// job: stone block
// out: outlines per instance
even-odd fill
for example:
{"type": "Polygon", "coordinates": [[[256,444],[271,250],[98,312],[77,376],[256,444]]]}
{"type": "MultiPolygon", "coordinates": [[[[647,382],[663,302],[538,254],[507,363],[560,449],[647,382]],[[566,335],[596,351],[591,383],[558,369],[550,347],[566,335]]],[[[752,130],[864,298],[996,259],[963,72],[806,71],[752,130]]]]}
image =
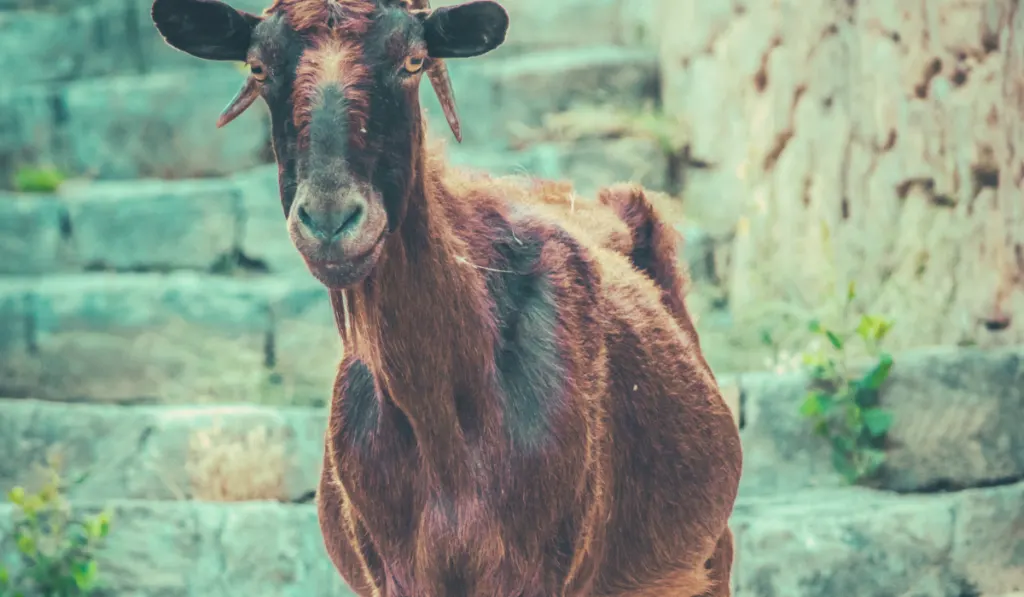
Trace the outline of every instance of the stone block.
{"type": "Polygon", "coordinates": [[[661,33],[660,12],[661,0],[621,0],[619,4],[619,18],[617,22],[619,30],[619,43],[633,47],[641,47],[656,50],[659,46],[661,33]]]}
{"type": "Polygon", "coordinates": [[[219,551],[216,565],[206,564],[199,568],[196,580],[204,595],[250,595],[254,597],[354,597],[330,562],[325,550],[315,510],[307,506],[274,506],[262,504],[245,504],[228,510],[212,511],[200,510],[201,518],[214,517],[222,520],[216,541],[219,551]]]}
{"type": "MultiPolygon", "coordinates": [[[[882,487],[903,491],[918,491],[987,485],[1004,479],[1024,477],[1024,430],[1018,422],[1024,418],[1022,358],[1019,348],[984,351],[967,349],[937,349],[896,354],[892,376],[882,392],[882,405],[893,413],[894,423],[888,435],[887,460],[877,481],[882,487]]],[[[787,492],[802,488],[836,486],[841,482],[830,462],[831,446],[812,433],[811,426],[798,412],[806,392],[806,378],[799,374],[778,375],[753,374],[740,377],[744,398],[745,425],[741,433],[745,448],[742,490],[749,494],[787,492]]]]}
{"type": "Polygon", "coordinates": [[[668,186],[668,157],[655,141],[636,138],[586,140],[562,146],[559,168],[564,176],[573,181],[582,195],[595,196],[599,188],[621,182],[636,182],[652,190],[666,191],[668,186]]]}
{"type": "Polygon", "coordinates": [[[1024,591],[1024,481],[1000,487],[965,491],[957,495],[957,515],[954,526],[952,558],[956,572],[969,583],[980,595],[1013,595],[1017,591],[1024,591]]]}
{"type": "Polygon", "coordinates": [[[874,492],[849,490],[844,492],[814,491],[770,501],[738,504],[732,525],[736,540],[732,593],[738,597],[884,597],[892,595],[913,595],[921,597],[960,597],[962,588],[949,569],[949,557],[954,519],[953,507],[949,500],[933,497],[900,497],[880,495],[874,492]]]}
{"type": "Polygon", "coordinates": [[[883,483],[889,488],[905,491],[982,486],[1013,478],[1024,478],[1024,348],[988,349],[935,349],[898,354],[891,382],[884,391],[883,400],[893,412],[895,424],[889,434],[888,462],[883,471],[883,483]]]}
{"type": "Polygon", "coordinates": [[[267,390],[281,394],[278,400],[290,404],[329,405],[338,366],[344,353],[327,290],[307,273],[281,285],[281,293],[271,301],[274,330],[274,387],[267,390]]]}
{"type": "Polygon", "coordinates": [[[41,86],[6,86],[0,92],[0,188],[12,188],[13,176],[20,167],[56,163],[59,157],[55,147],[56,133],[56,121],[64,115],[58,92],[41,86]]]}
{"type": "MultiPolygon", "coordinates": [[[[575,105],[612,104],[622,107],[637,107],[657,97],[657,57],[650,51],[611,46],[597,46],[588,48],[554,50],[478,61],[452,61],[450,69],[463,126],[464,143],[468,145],[506,146],[510,128],[540,125],[545,114],[565,110],[575,105]]],[[[452,138],[430,85],[424,84],[421,89],[422,103],[427,112],[432,135],[446,139],[452,138]]]]}
{"type": "MultiPolygon", "coordinates": [[[[34,390],[35,375],[26,376],[23,370],[33,345],[33,316],[31,295],[25,288],[0,282],[0,396],[23,396],[29,394],[34,390]]],[[[36,370],[31,366],[30,371],[36,370]]]]}
{"type": "Polygon", "coordinates": [[[673,222],[683,239],[679,246],[679,258],[681,262],[686,263],[691,281],[695,283],[712,282],[717,278],[714,263],[714,240],[703,229],[696,225],[673,222]]]}
{"type": "MultiPolygon", "coordinates": [[[[861,489],[808,491],[792,495],[739,501],[731,523],[737,541],[731,590],[738,597],[888,597],[895,594],[922,597],[962,597],[968,594],[1013,596],[1017,591],[1016,544],[1003,541],[1012,538],[1023,486],[1019,484],[949,495],[903,496],[861,489]],[[964,575],[964,562],[985,558],[985,539],[994,538],[989,583],[964,575]],[[959,545],[965,529],[981,543],[959,545]]],[[[350,596],[325,554],[314,506],[251,502],[226,505],[196,502],[114,501],[112,531],[99,559],[110,593],[147,597],[193,595],[228,597],[235,595],[350,596]]],[[[10,524],[12,509],[0,505],[0,531],[10,524]]],[[[78,512],[90,513],[99,509],[97,502],[74,502],[78,512]]]]}
{"type": "MultiPolygon", "coordinates": [[[[99,274],[53,277],[23,283],[22,292],[31,292],[33,313],[33,345],[29,360],[17,367],[20,387],[32,387],[32,394],[40,398],[121,402],[149,401],[190,402],[242,402],[257,394],[264,375],[265,352],[270,331],[268,306],[256,287],[243,281],[179,273],[172,275],[124,275],[99,274]]],[[[6,392],[6,379],[0,379],[0,396],[6,392]]]]}
{"type": "MultiPolygon", "coordinates": [[[[154,409],[152,426],[138,450],[131,468],[125,472],[125,487],[123,495],[138,499],[190,499],[215,502],[272,501],[286,502],[309,498],[317,487],[323,454],[323,441],[327,418],[326,409],[278,409],[248,405],[154,409]]],[[[117,497],[93,495],[89,499],[117,497]]]]}
{"type": "MultiPolygon", "coordinates": [[[[139,597],[183,597],[192,595],[208,597],[356,597],[342,581],[327,556],[319,530],[315,508],[308,506],[288,506],[265,502],[234,504],[229,507],[214,504],[131,501],[121,501],[108,504],[113,514],[109,538],[97,555],[103,589],[109,594],[139,597]]],[[[0,509],[0,530],[10,524],[12,509],[4,504],[0,509]]],[[[102,505],[85,503],[75,507],[76,514],[91,514],[101,509],[102,505]]],[[[3,553],[14,553],[13,546],[5,545],[3,553]]]]}
{"type": "Polygon", "coordinates": [[[65,479],[85,478],[67,491],[70,499],[99,501],[119,499],[230,501],[274,500],[287,501],[306,499],[314,492],[319,481],[327,416],[326,409],[279,409],[249,405],[127,408],[111,405],[62,404],[28,399],[0,400],[0,444],[8,456],[0,466],[0,494],[17,485],[33,486],[49,453],[60,457],[61,472],[65,479]]]}
{"type": "Polygon", "coordinates": [[[300,275],[308,275],[308,269],[289,237],[279,193],[277,168],[273,165],[259,167],[236,176],[235,181],[240,197],[242,217],[239,248],[244,257],[264,265],[270,272],[300,275]]]}
{"type": "Polygon", "coordinates": [[[31,333],[31,302],[29,293],[23,288],[13,287],[0,283],[0,350],[27,350],[32,342],[31,333]]]}
{"type": "Polygon", "coordinates": [[[0,274],[35,274],[56,270],[59,264],[63,209],[58,199],[50,196],[14,195],[0,194],[0,274]]]}
{"type": "Polygon", "coordinates": [[[143,77],[115,77],[77,82],[69,85],[64,95],[66,118],[62,131],[66,147],[64,160],[71,171],[103,179],[118,179],[148,177],[165,178],[185,178],[225,175],[266,162],[269,134],[265,107],[260,102],[224,129],[216,129],[215,124],[221,111],[238,90],[239,81],[212,71],[182,71],[148,75],[143,77]]]}
{"type": "Polygon", "coordinates": [[[233,251],[240,239],[239,197],[236,188],[227,181],[214,180],[206,181],[191,180],[171,183],[157,180],[144,180],[131,183],[97,183],[88,185],[66,197],[75,260],[78,265],[91,269],[142,270],[163,270],[185,268],[206,270],[233,251]]]}
{"type": "Polygon", "coordinates": [[[657,98],[657,59],[652,51],[606,46],[533,53],[487,64],[486,73],[492,78],[495,89],[496,113],[501,114],[496,133],[503,134],[509,126],[524,125],[535,126],[541,123],[543,115],[566,110],[576,105],[589,104],[612,104],[622,108],[638,107],[657,98]]]}
{"type": "Polygon", "coordinates": [[[15,85],[48,81],[59,82],[118,73],[142,73],[142,65],[136,41],[135,21],[131,16],[134,7],[132,3],[118,0],[100,0],[64,6],[59,11],[28,10],[0,13],[0,68],[5,74],[5,82],[15,85]]]}
{"type": "Polygon", "coordinates": [[[598,190],[602,187],[621,182],[637,182],[652,190],[663,190],[667,187],[668,159],[656,142],[640,138],[622,138],[618,139],[586,139],[574,142],[550,142],[538,143],[521,150],[478,150],[472,147],[452,147],[449,152],[452,163],[465,167],[484,170],[495,175],[527,175],[541,178],[572,181],[578,193],[585,198],[595,198],[598,190]]]}
{"type": "Polygon", "coordinates": [[[775,375],[766,373],[741,375],[739,379],[742,394],[744,425],[740,432],[744,450],[743,474],[741,480],[741,493],[748,495],[784,493],[810,487],[837,487],[842,481],[830,462],[830,445],[812,433],[811,425],[799,415],[799,407],[806,393],[806,378],[800,375],[775,375]]]}
{"type": "Polygon", "coordinates": [[[26,399],[0,399],[0,444],[6,457],[0,465],[0,494],[5,495],[16,484],[32,489],[42,480],[41,473],[51,455],[57,457],[63,479],[70,481],[81,478],[81,483],[69,489],[68,496],[72,499],[114,499],[133,496],[127,490],[127,481],[137,474],[140,452],[153,428],[153,415],[145,409],[128,409],[104,405],[71,405],[26,399]]]}

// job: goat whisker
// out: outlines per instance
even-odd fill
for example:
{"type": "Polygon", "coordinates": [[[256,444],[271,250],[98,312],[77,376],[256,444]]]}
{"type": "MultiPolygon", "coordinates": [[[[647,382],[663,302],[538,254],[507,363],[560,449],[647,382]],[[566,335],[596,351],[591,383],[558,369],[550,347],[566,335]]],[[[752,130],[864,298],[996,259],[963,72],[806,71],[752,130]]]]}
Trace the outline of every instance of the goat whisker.
{"type": "Polygon", "coordinates": [[[514,274],[515,272],[511,270],[492,268],[475,264],[471,262],[462,256],[458,256],[454,259],[463,264],[479,269],[496,273],[503,273],[514,274]]]}

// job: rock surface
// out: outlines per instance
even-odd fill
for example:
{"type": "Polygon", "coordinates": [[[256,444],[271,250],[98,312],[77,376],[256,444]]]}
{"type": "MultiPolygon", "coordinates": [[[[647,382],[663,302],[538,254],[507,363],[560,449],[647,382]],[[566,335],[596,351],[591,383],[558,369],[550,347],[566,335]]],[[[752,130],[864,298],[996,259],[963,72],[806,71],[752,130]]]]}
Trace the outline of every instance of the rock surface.
{"type": "MultiPolygon", "coordinates": [[[[887,462],[878,481],[885,488],[906,492],[971,487],[1024,478],[1024,387],[1024,350],[1018,348],[986,351],[937,349],[896,354],[892,376],[882,391],[882,406],[893,413],[894,423],[888,434],[887,462]]],[[[836,487],[842,482],[830,463],[831,446],[813,434],[809,423],[797,413],[806,393],[806,379],[800,375],[749,374],[739,377],[743,408],[744,473],[742,490],[755,493],[783,493],[809,487],[836,487]]]]}
{"type": "Polygon", "coordinates": [[[919,3],[749,0],[661,0],[661,96],[665,110],[690,124],[689,166],[681,175],[688,209],[719,243],[716,259],[735,314],[764,317],[765,304],[816,308],[837,298],[830,288],[845,288],[848,279],[857,281],[861,308],[894,316],[898,323],[888,341],[896,349],[942,344],[1012,345],[1024,340],[1024,258],[1024,153],[1019,146],[1023,138],[1024,8],[1012,0],[937,0],[919,3]]]}
{"type": "MultiPolygon", "coordinates": [[[[330,317],[322,294],[312,287],[307,293],[295,288],[270,302],[274,318],[275,365],[264,370],[278,377],[276,405],[121,407],[64,404],[25,400],[0,401],[0,440],[9,443],[5,451],[15,455],[0,470],[0,491],[19,481],[53,448],[68,453],[74,474],[90,472],[99,480],[75,489],[81,499],[110,499],[119,497],[172,499],[175,489],[161,486],[162,480],[187,478],[188,460],[180,455],[189,438],[209,431],[214,421],[230,433],[221,442],[237,446],[262,441],[248,451],[275,453],[286,444],[282,478],[287,480],[281,495],[295,497],[311,491],[317,485],[325,414],[323,408],[274,408],[280,405],[328,401],[341,348],[331,324],[318,320],[330,317]],[[238,437],[234,430],[265,428],[260,438],[238,437]]],[[[948,352],[932,351],[897,355],[894,373],[883,394],[883,406],[894,414],[885,467],[875,485],[900,492],[922,492],[1002,484],[1024,478],[1024,399],[1024,352],[1018,350],[948,352]]],[[[740,495],[751,497],[787,494],[813,488],[840,489],[844,483],[830,462],[831,448],[798,412],[804,393],[804,380],[797,376],[742,375],[735,385],[725,383],[727,399],[740,422],[745,461],[740,495]]],[[[142,359],[125,347],[121,365],[148,372],[151,379],[175,363],[142,359]]],[[[133,387],[133,381],[94,367],[96,378],[79,382],[78,388],[133,387]]],[[[180,392],[190,384],[177,378],[166,382],[167,393],[154,396],[169,402],[198,397],[180,392]]],[[[227,368],[220,357],[221,379],[256,377],[262,362],[251,370],[227,368]]],[[[81,359],[77,350],[50,356],[52,363],[58,358],[81,359]]],[[[188,484],[176,480],[173,485],[189,496],[188,484]]],[[[255,393],[255,399],[242,396],[237,400],[253,402],[268,394],[255,393]]],[[[216,330],[208,328],[202,337],[217,338],[216,330]]],[[[134,394],[114,394],[105,397],[112,401],[134,394]]],[[[137,305],[127,314],[142,312],[137,305]]],[[[197,350],[186,344],[180,350],[197,350]]]]}
{"type": "MultiPolygon", "coordinates": [[[[7,348],[0,362],[0,394],[56,399],[125,402],[168,401],[178,403],[283,400],[282,393],[294,381],[273,376],[273,303],[294,293],[322,304],[321,311],[327,316],[326,291],[310,278],[275,278],[256,281],[179,273],[167,275],[151,274],[95,274],[6,280],[0,284],[0,305],[7,305],[12,317],[4,323],[7,348]]],[[[336,365],[336,355],[323,362],[307,352],[312,379],[320,379],[336,365]]],[[[323,402],[328,384],[314,396],[291,396],[291,403],[323,402]]],[[[325,325],[323,335],[336,335],[334,328],[325,325]]]]}
{"type": "MultiPolygon", "coordinates": [[[[738,541],[732,586],[736,597],[887,597],[895,594],[922,597],[961,597],[968,594],[999,595],[1024,588],[1024,565],[1019,552],[1021,533],[1019,504],[1024,500],[1024,484],[953,494],[903,497],[862,490],[805,492],[773,499],[740,500],[731,522],[738,541]],[[988,552],[999,557],[988,569],[978,565],[988,552]],[[980,554],[972,545],[990,550],[980,554]]],[[[114,594],[147,597],[174,595],[201,597],[347,595],[325,553],[313,506],[255,502],[227,505],[191,502],[112,502],[114,516],[110,538],[99,563],[114,594]]],[[[0,529],[10,521],[11,509],[0,506],[0,529]]]]}
{"type": "Polygon", "coordinates": [[[965,595],[996,595],[1024,588],[1024,566],[1019,547],[1024,544],[1024,527],[1019,523],[1024,483],[1002,487],[970,490],[962,493],[919,496],[898,496],[865,490],[813,491],[738,504],[732,521],[738,542],[732,588],[736,597],[884,597],[892,595],[911,595],[923,597],[961,597],[965,595]],[[979,554],[958,545],[993,545],[993,549],[979,554]],[[984,568],[984,555],[990,553],[997,556],[989,569],[984,568]],[[964,516],[978,516],[965,525],[960,521],[964,516]],[[994,546],[1015,545],[1006,552],[994,546]],[[981,505],[991,506],[981,513],[981,505]]]}
{"type": "Polygon", "coordinates": [[[32,400],[0,400],[0,441],[5,457],[0,464],[0,494],[5,495],[13,486],[31,483],[50,454],[59,457],[65,479],[84,479],[68,491],[70,499],[102,501],[115,499],[236,501],[255,500],[294,501],[313,494],[319,481],[327,409],[264,407],[248,405],[192,406],[168,408],[140,406],[127,408],[109,405],[72,405],[32,400]]]}
{"type": "MultiPolygon", "coordinates": [[[[113,516],[110,539],[99,559],[99,568],[110,594],[144,597],[353,597],[332,566],[324,550],[314,507],[255,502],[227,506],[185,502],[119,502],[112,504],[113,516]]],[[[4,505],[0,510],[0,529],[10,521],[10,509],[4,505]]],[[[83,506],[85,512],[99,510],[83,506]]]]}
{"type": "MultiPolygon", "coordinates": [[[[77,271],[163,272],[183,269],[233,274],[232,268],[310,276],[289,237],[279,195],[276,165],[256,167],[225,178],[166,181],[152,178],[129,181],[69,182],[55,194],[0,193],[0,274],[36,274],[77,271]]],[[[610,140],[589,140],[577,143],[543,143],[522,150],[490,149],[452,145],[447,150],[454,164],[499,175],[526,175],[573,181],[580,196],[594,199],[599,188],[623,181],[634,180],[657,190],[667,186],[668,159],[655,142],[637,137],[610,140]]]]}
{"type": "MultiPolygon", "coordinates": [[[[228,175],[271,161],[266,107],[260,102],[224,129],[215,129],[216,118],[241,84],[243,76],[234,66],[218,64],[199,69],[158,69],[146,74],[114,75],[59,83],[41,82],[5,88],[0,97],[0,172],[3,183],[21,165],[54,164],[72,175],[103,179],[161,178],[172,179],[228,175]]],[[[467,146],[500,150],[508,146],[509,127],[535,125],[547,113],[580,104],[611,102],[626,107],[641,105],[655,100],[657,87],[657,61],[652,51],[618,46],[601,46],[582,50],[566,49],[507,56],[491,56],[452,64],[451,71],[467,146]]],[[[422,85],[421,95],[432,135],[448,139],[451,135],[430,85],[422,85]]],[[[166,47],[153,52],[180,60],[190,57],[166,47]]],[[[615,163],[616,156],[603,157],[605,163],[615,163]]]]}

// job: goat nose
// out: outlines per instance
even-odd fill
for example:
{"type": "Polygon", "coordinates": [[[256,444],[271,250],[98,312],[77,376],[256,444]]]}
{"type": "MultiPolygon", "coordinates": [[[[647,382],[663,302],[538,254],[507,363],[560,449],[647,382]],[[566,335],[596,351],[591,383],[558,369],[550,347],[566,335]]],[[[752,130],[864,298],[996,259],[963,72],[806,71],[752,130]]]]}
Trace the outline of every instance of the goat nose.
{"type": "Polygon", "coordinates": [[[357,230],[362,223],[365,211],[362,202],[351,202],[336,210],[309,211],[303,206],[298,207],[297,215],[301,223],[313,236],[322,241],[332,242],[351,232],[357,230]]]}

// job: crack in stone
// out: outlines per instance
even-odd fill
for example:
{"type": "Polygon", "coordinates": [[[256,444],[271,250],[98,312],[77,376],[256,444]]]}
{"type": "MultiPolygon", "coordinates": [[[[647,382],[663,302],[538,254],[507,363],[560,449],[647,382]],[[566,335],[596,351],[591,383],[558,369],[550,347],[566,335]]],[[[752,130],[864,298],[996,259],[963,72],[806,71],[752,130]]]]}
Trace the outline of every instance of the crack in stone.
{"type": "Polygon", "coordinates": [[[930,89],[932,80],[941,73],[943,65],[941,58],[935,57],[928,64],[925,69],[921,80],[914,88],[915,96],[920,99],[927,99],[930,89]]]}
{"type": "Polygon", "coordinates": [[[771,171],[795,134],[795,119],[798,106],[807,89],[806,85],[799,85],[795,91],[789,114],[789,122],[787,128],[776,135],[773,145],[766,155],[762,165],[763,171],[767,172],[771,171]]]}
{"type": "Polygon", "coordinates": [[[771,41],[768,48],[762,54],[760,61],[760,65],[754,77],[754,85],[757,92],[762,93],[766,89],[768,82],[768,76],[767,71],[770,58],[775,49],[782,45],[782,39],[778,36],[774,36],[771,41]]]}

